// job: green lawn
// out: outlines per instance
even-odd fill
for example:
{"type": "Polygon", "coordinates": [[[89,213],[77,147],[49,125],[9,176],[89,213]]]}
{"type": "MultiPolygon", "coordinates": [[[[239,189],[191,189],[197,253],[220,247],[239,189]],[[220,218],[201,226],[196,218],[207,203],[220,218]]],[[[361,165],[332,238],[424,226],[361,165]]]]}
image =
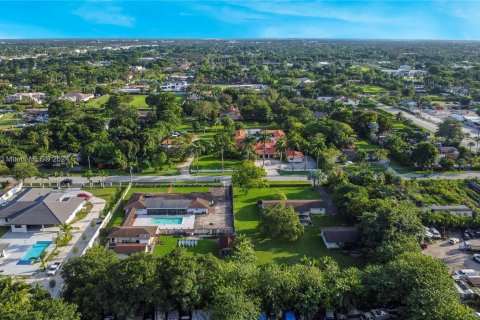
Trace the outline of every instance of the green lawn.
{"type": "Polygon", "coordinates": [[[282,176],[302,175],[307,176],[309,171],[288,171],[277,169],[278,174],[282,176]]]}
{"type": "MultiPolygon", "coordinates": [[[[187,253],[192,256],[199,254],[206,254],[211,253],[214,255],[218,255],[219,246],[217,242],[212,240],[199,240],[196,247],[184,247],[187,253]]],[[[180,236],[160,236],[159,242],[163,242],[164,244],[155,246],[153,254],[157,256],[163,256],[171,252],[177,247],[178,241],[183,238],[180,236]]]]}
{"type": "Polygon", "coordinates": [[[127,201],[123,201],[122,203],[113,214],[109,222],[106,227],[107,228],[121,226],[122,223],[124,218],[124,206],[126,202],[127,201]]]}
{"type": "Polygon", "coordinates": [[[26,122],[25,121],[19,114],[17,118],[15,117],[15,113],[8,113],[10,114],[5,114],[4,116],[0,118],[0,129],[10,129],[18,124],[22,124],[26,122]]]}
{"type": "Polygon", "coordinates": [[[168,191],[168,188],[166,187],[152,188],[142,188],[132,187],[126,195],[125,199],[128,200],[133,193],[145,193],[162,192],[164,193],[168,191]]]}
{"type": "Polygon", "coordinates": [[[97,107],[97,108],[102,106],[102,105],[108,101],[109,97],[109,95],[104,95],[97,98],[91,99],[93,100],[88,101],[87,105],[91,107],[97,107]]]}
{"type": "MultiPolygon", "coordinates": [[[[215,155],[206,155],[194,160],[190,167],[192,169],[197,170],[197,160],[198,162],[198,170],[213,170],[218,169],[218,170],[222,169],[222,165],[221,158],[215,155]]],[[[241,160],[235,159],[224,159],[224,169],[233,169],[242,162],[241,160]]]]}
{"type": "Polygon", "coordinates": [[[10,228],[5,226],[0,226],[0,237],[2,237],[9,229],[10,231],[10,228]]]}
{"type": "Polygon", "coordinates": [[[397,161],[393,159],[391,159],[389,165],[396,171],[401,174],[423,174],[426,172],[424,171],[415,169],[415,168],[408,167],[404,166],[397,161]]]}
{"type": "Polygon", "coordinates": [[[112,201],[115,194],[118,190],[117,188],[97,188],[93,189],[89,189],[88,192],[92,193],[95,196],[103,199],[106,200],[106,207],[108,207],[108,204],[112,201]]]}
{"type": "Polygon", "coordinates": [[[234,202],[235,212],[235,229],[237,234],[246,234],[251,238],[254,244],[257,258],[257,263],[260,265],[271,263],[292,264],[298,263],[303,256],[318,258],[326,256],[330,256],[342,266],[363,266],[365,261],[361,258],[353,258],[333,250],[327,250],[323,243],[320,233],[320,227],[325,226],[342,226],[343,222],[334,217],[328,216],[312,216],[313,226],[305,228],[305,234],[297,241],[292,243],[277,241],[267,238],[259,232],[259,216],[258,201],[264,199],[271,199],[277,190],[285,193],[288,199],[321,199],[318,192],[311,190],[311,187],[269,187],[271,188],[253,189],[246,195],[240,189],[235,189],[235,198],[234,202]]]}
{"type": "MultiPolygon", "coordinates": [[[[375,173],[378,173],[386,171],[386,169],[383,165],[377,164],[366,164],[368,165],[364,166],[375,173]]],[[[361,169],[362,167],[362,165],[356,164],[352,164],[347,166],[346,165],[345,170],[348,172],[353,172],[361,169]]]]}
{"type": "Polygon", "coordinates": [[[147,109],[150,107],[146,104],[145,99],[148,96],[146,95],[132,95],[132,101],[128,104],[138,109],[147,109]]]}
{"type": "Polygon", "coordinates": [[[209,192],[210,188],[208,187],[201,186],[195,187],[188,187],[178,186],[180,187],[174,186],[172,190],[172,193],[183,193],[202,192],[209,192]]]}
{"type": "Polygon", "coordinates": [[[379,146],[375,144],[374,144],[369,141],[365,139],[359,139],[359,140],[355,142],[355,147],[356,147],[367,152],[372,151],[379,149],[379,146]]]}
{"type": "Polygon", "coordinates": [[[388,92],[389,90],[379,86],[369,85],[362,85],[358,87],[360,87],[364,93],[372,93],[376,94],[384,92],[388,92]]]}

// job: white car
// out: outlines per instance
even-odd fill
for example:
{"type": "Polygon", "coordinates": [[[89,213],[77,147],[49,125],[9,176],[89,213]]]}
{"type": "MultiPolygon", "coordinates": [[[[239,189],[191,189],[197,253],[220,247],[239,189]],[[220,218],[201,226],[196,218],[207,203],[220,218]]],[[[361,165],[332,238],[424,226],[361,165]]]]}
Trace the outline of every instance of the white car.
{"type": "Polygon", "coordinates": [[[461,241],[457,238],[451,238],[449,241],[450,244],[454,245],[460,242],[461,241]]]}
{"type": "Polygon", "coordinates": [[[55,262],[49,266],[47,270],[47,275],[52,276],[53,276],[57,273],[60,268],[61,264],[60,262],[55,262]]]}
{"type": "Polygon", "coordinates": [[[473,260],[474,260],[479,263],[480,263],[480,254],[474,254],[473,256],[473,260]]]}
{"type": "Polygon", "coordinates": [[[477,272],[475,270],[471,269],[461,269],[457,271],[456,270],[455,275],[460,275],[458,276],[464,275],[469,276],[473,276],[477,275],[477,272]]]}

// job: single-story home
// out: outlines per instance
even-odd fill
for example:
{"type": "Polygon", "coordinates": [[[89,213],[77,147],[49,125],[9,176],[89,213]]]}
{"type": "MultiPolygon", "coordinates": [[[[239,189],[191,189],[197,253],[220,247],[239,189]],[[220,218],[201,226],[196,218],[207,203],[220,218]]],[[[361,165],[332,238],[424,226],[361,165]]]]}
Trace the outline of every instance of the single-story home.
{"type": "Polygon", "coordinates": [[[5,189],[1,190],[0,191],[0,204],[2,204],[6,202],[12,197],[16,194],[21,191],[23,185],[21,182],[17,184],[12,184],[8,185],[5,189]]]}
{"type": "Polygon", "coordinates": [[[127,211],[135,207],[137,215],[170,215],[193,214],[208,214],[211,205],[209,201],[205,199],[208,195],[206,194],[197,194],[193,193],[189,194],[178,194],[156,193],[142,194],[144,193],[135,193],[130,198],[125,207],[126,212],[127,211]]]}
{"type": "Polygon", "coordinates": [[[347,158],[349,160],[355,160],[357,155],[357,151],[355,149],[351,148],[342,148],[341,151],[347,158]]]}
{"type": "Polygon", "coordinates": [[[233,120],[241,120],[242,118],[240,111],[237,107],[232,107],[226,110],[220,111],[220,118],[224,118],[225,117],[229,118],[233,120]]]}
{"type": "Polygon", "coordinates": [[[32,229],[44,228],[48,226],[53,226],[71,222],[79,211],[82,209],[86,201],[83,197],[70,196],[66,193],[62,191],[55,191],[50,188],[29,188],[19,195],[19,198],[0,208],[0,225],[9,226],[11,227],[12,232],[26,232],[32,229]]]}
{"type": "Polygon", "coordinates": [[[448,147],[438,147],[439,155],[439,159],[444,158],[442,157],[447,157],[452,159],[455,160],[459,158],[460,153],[457,148],[453,147],[448,147]]]}
{"type": "Polygon", "coordinates": [[[299,151],[294,151],[290,149],[286,151],[285,150],[284,156],[285,154],[285,159],[290,163],[301,163],[303,162],[305,157],[303,153],[299,151]]]}
{"type": "Polygon", "coordinates": [[[344,247],[346,245],[351,245],[357,243],[360,239],[359,233],[356,227],[326,227],[321,229],[321,235],[327,249],[336,249],[344,247]]]}
{"type": "Polygon", "coordinates": [[[123,257],[140,252],[150,252],[156,242],[157,226],[128,226],[126,227],[115,227],[108,233],[107,237],[109,246],[118,256],[123,257]]]}
{"type": "Polygon", "coordinates": [[[461,216],[472,217],[473,213],[472,209],[465,205],[449,205],[443,206],[437,205],[434,205],[421,208],[425,211],[441,211],[450,212],[456,215],[461,216]]]}
{"type": "Polygon", "coordinates": [[[73,102],[86,102],[94,98],[94,95],[93,94],[76,92],[72,92],[70,93],[61,95],[59,98],[59,100],[67,100],[73,102]]]}
{"type": "Polygon", "coordinates": [[[325,214],[325,205],[323,201],[319,200],[260,200],[260,207],[262,210],[268,207],[274,206],[279,204],[293,207],[294,211],[300,214],[325,214]]]}

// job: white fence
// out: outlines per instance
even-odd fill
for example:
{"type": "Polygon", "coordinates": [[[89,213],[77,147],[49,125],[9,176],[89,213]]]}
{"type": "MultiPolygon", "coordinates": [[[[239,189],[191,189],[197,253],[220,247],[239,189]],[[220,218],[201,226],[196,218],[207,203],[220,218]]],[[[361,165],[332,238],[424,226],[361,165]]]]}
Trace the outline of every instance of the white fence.
{"type": "Polygon", "coordinates": [[[223,169],[225,170],[219,169],[208,169],[202,170],[190,169],[190,172],[193,173],[217,173],[228,172],[232,172],[235,170],[231,169],[223,169]]]}
{"type": "Polygon", "coordinates": [[[126,195],[129,191],[131,187],[131,184],[128,184],[127,188],[125,189],[120,198],[112,209],[112,210],[108,212],[104,219],[90,239],[85,248],[80,255],[84,255],[89,248],[93,247],[93,246],[99,235],[101,229],[105,227],[109,222],[112,217],[114,212],[118,209],[119,205],[121,205],[126,195]]]}

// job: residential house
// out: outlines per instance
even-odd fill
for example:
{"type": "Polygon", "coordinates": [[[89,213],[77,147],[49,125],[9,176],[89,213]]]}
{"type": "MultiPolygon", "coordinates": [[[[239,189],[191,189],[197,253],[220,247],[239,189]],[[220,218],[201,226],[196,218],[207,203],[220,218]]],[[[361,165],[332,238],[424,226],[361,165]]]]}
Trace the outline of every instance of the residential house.
{"type": "Polygon", "coordinates": [[[170,92],[168,91],[179,92],[185,92],[187,88],[188,85],[186,81],[169,81],[161,85],[160,86],[160,90],[163,91],[170,92]]]}
{"type": "Polygon", "coordinates": [[[6,202],[12,197],[16,194],[20,192],[22,188],[23,184],[21,182],[17,184],[11,184],[7,185],[7,187],[2,190],[0,190],[0,205],[6,202]]]}
{"type": "Polygon", "coordinates": [[[347,159],[351,161],[356,159],[357,155],[357,151],[355,149],[351,148],[341,148],[341,152],[347,157],[347,159]]]}
{"type": "Polygon", "coordinates": [[[323,201],[317,200],[261,200],[259,205],[262,210],[266,208],[271,207],[277,205],[282,205],[289,206],[293,207],[294,211],[300,214],[325,214],[325,205],[323,201]]]}
{"type": "Polygon", "coordinates": [[[358,103],[358,102],[352,99],[348,98],[344,96],[341,96],[334,100],[336,102],[337,102],[352,106],[356,106],[358,103]]]}
{"type": "Polygon", "coordinates": [[[473,215],[473,210],[467,206],[463,205],[448,205],[444,206],[436,205],[433,205],[421,208],[425,211],[433,211],[438,212],[436,211],[445,212],[449,212],[459,216],[472,217],[473,215]]]}
{"type": "Polygon", "coordinates": [[[289,149],[284,152],[284,153],[286,161],[290,163],[301,163],[303,162],[305,157],[303,153],[299,151],[294,151],[290,149],[289,149]]]}
{"type": "Polygon", "coordinates": [[[458,159],[460,154],[457,148],[447,146],[449,147],[438,147],[439,155],[439,160],[444,157],[446,157],[450,158],[454,160],[458,159]]]}
{"type": "Polygon", "coordinates": [[[4,101],[7,103],[13,103],[24,100],[28,100],[34,102],[38,104],[42,104],[46,97],[45,93],[39,92],[34,92],[32,93],[17,93],[7,96],[6,100],[4,101]]]}
{"type": "Polygon", "coordinates": [[[73,102],[86,102],[94,98],[94,95],[89,93],[72,92],[70,93],[59,96],[59,100],[65,100],[73,102]]]}
{"type": "Polygon", "coordinates": [[[313,83],[315,82],[313,81],[308,78],[304,77],[305,78],[297,78],[296,80],[300,86],[303,85],[313,83]]]}
{"type": "Polygon", "coordinates": [[[27,122],[33,122],[42,123],[46,122],[49,118],[49,116],[48,109],[27,109],[21,117],[27,120],[27,122]]]}
{"type": "Polygon", "coordinates": [[[242,116],[240,110],[236,107],[230,107],[229,109],[220,111],[220,118],[224,118],[225,117],[229,118],[233,120],[241,120],[242,118],[242,116]]]}
{"type": "Polygon", "coordinates": [[[134,193],[124,207],[127,213],[130,209],[135,209],[137,215],[166,215],[203,214],[208,214],[211,206],[210,202],[204,198],[205,194],[177,194],[155,193],[134,193]]]}
{"type": "Polygon", "coordinates": [[[354,245],[360,240],[359,231],[354,227],[326,227],[321,229],[321,235],[325,245],[327,249],[336,249],[354,245]]]}
{"type": "Polygon", "coordinates": [[[0,207],[0,225],[10,226],[13,232],[26,232],[32,229],[44,228],[48,226],[53,226],[71,222],[79,211],[82,209],[86,201],[81,197],[71,196],[67,193],[62,191],[55,191],[50,188],[31,188],[24,191],[24,193],[19,195],[16,200],[3,207],[0,207]]]}
{"type": "Polygon", "coordinates": [[[258,155],[263,157],[264,150],[265,152],[265,158],[273,158],[277,155],[276,143],[281,137],[286,139],[286,135],[283,130],[273,130],[251,129],[244,129],[246,130],[241,129],[236,131],[235,136],[237,148],[238,147],[242,146],[244,141],[245,137],[249,135],[258,138],[262,132],[267,133],[271,135],[271,141],[265,143],[265,150],[263,143],[259,141],[253,148],[254,152],[258,155]]]}
{"type": "Polygon", "coordinates": [[[463,115],[463,121],[466,125],[474,127],[480,127],[480,117],[478,116],[469,116],[465,115],[464,117],[463,115]]]}
{"type": "Polygon", "coordinates": [[[108,233],[107,237],[109,244],[109,248],[119,255],[122,256],[128,255],[139,252],[150,252],[153,248],[156,242],[157,226],[128,226],[126,227],[115,227],[108,233]]]}

